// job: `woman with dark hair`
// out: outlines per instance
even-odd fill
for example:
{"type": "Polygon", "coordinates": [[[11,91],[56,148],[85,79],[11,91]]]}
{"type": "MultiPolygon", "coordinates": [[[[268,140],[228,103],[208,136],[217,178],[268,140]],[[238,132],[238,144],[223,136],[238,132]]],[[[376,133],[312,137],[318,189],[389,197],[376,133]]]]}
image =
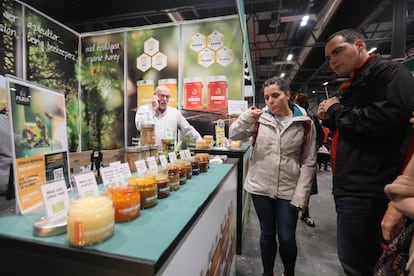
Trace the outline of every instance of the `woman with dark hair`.
{"type": "Polygon", "coordinates": [[[294,276],[297,253],[296,236],[296,228],[299,210],[307,207],[312,180],[316,168],[315,129],[311,120],[306,114],[305,110],[297,105],[290,102],[291,95],[288,81],[274,76],[263,83],[263,90],[266,106],[263,110],[252,107],[242,113],[234,123],[230,126],[229,137],[235,140],[243,140],[254,136],[254,145],[252,149],[250,168],[244,186],[245,190],[251,195],[260,224],[261,233],[260,238],[260,245],[264,275],[273,275],[274,264],[279,244],[279,252],[285,270],[283,275],[294,276]]]}

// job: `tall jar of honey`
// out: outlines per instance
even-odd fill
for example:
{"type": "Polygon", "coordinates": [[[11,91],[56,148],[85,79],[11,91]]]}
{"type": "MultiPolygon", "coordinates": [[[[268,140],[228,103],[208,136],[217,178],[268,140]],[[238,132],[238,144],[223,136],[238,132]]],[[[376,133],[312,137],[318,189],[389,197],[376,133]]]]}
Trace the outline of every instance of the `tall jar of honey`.
{"type": "Polygon", "coordinates": [[[141,126],[141,132],[140,139],[141,145],[146,145],[148,146],[153,145],[156,143],[155,140],[155,125],[152,123],[143,123],[141,126]]]}
{"type": "Polygon", "coordinates": [[[91,196],[87,197],[72,199],[70,203],[67,220],[67,236],[70,245],[77,246],[83,246],[92,245],[103,241],[110,237],[114,231],[115,218],[113,205],[111,197],[106,196],[91,196]]]}
{"type": "Polygon", "coordinates": [[[115,222],[125,222],[134,219],[139,216],[140,212],[140,193],[137,186],[117,186],[109,188],[106,192],[112,199],[113,204],[115,211],[115,222]]]}
{"type": "Polygon", "coordinates": [[[157,204],[158,192],[157,185],[155,179],[155,175],[151,174],[144,174],[144,175],[136,177],[131,177],[129,180],[128,184],[132,186],[136,186],[138,189],[140,193],[141,201],[141,209],[143,209],[155,206],[157,204]]]}

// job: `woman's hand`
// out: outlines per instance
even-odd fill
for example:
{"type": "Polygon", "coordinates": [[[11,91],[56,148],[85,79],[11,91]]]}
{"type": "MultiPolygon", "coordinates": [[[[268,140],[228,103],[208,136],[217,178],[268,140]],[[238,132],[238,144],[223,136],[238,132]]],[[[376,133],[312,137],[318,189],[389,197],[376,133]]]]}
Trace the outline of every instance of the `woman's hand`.
{"type": "Polygon", "coordinates": [[[263,114],[263,110],[262,109],[252,108],[251,111],[251,116],[257,121],[262,114],[263,114]]]}

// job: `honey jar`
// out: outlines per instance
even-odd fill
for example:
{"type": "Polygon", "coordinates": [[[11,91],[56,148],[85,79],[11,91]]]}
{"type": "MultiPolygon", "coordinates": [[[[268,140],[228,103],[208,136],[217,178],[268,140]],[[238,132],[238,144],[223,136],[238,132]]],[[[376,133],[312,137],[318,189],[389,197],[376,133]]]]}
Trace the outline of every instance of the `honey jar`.
{"type": "Polygon", "coordinates": [[[134,146],[130,147],[126,147],[125,149],[125,152],[124,159],[126,163],[128,163],[131,172],[136,172],[137,170],[135,165],[135,161],[143,159],[142,152],[142,147],[138,146],[134,146]]]}
{"type": "Polygon", "coordinates": [[[172,164],[169,164],[167,167],[168,173],[170,190],[173,191],[175,191],[179,189],[180,185],[180,177],[178,173],[178,167],[172,164]]]}
{"type": "Polygon", "coordinates": [[[179,159],[174,162],[178,169],[179,179],[179,184],[182,185],[186,184],[186,180],[187,180],[185,164],[184,160],[179,159]]]}
{"type": "Polygon", "coordinates": [[[112,199],[113,204],[115,211],[115,222],[122,222],[129,221],[139,216],[140,212],[140,192],[136,186],[116,186],[108,189],[106,192],[112,199]]]}
{"type": "Polygon", "coordinates": [[[167,170],[161,170],[163,171],[159,171],[156,175],[156,182],[158,190],[158,199],[162,199],[168,197],[170,192],[169,179],[167,170]]]}
{"type": "Polygon", "coordinates": [[[141,209],[143,209],[155,206],[157,204],[158,192],[157,185],[155,179],[155,175],[151,174],[145,174],[143,175],[138,177],[132,176],[129,180],[128,185],[135,186],[137,187],[140,193],[141,201],[141,209]]]}
{"type": "Polygon", "coordinates": [[[194,156],[191,160],[192,170],[192,175],[199,175],[200,171],[199,163],[195,158],[194,156]]]}
{"type": "Polygon", "coordinates": [[[207,172],[208,170],[209,161],[209,157],[208,153],[199,153],[195,155],[195,158],[199,163],[200,172],[207,172]]]}
{"type": "Polygon", "coordinates": [[[191,179],[192,177],[192,164],[190,159],[186,159],[185,161],[184,159],[184,165],[186,173],[186,177],[187,179],[191,179]]]}
{"type": "Polygon", "coordinates": [[[148,123],[143,123],[141,126],[141,136],[140,134],[141,141],[141,145],[154,145],[155,143],[155,128],[154,124],[148,123]]]}
{"type": "Polygon", "coordinates": [[[110,237],[114,233],[115,218],[113,205],[111,197],[101,195],[99,196],[92,196],[72,199],[70,203],[67,220],[67,236],[70,245],[77,246],[83,246],[92,245],[103,241],[110,237]]]}

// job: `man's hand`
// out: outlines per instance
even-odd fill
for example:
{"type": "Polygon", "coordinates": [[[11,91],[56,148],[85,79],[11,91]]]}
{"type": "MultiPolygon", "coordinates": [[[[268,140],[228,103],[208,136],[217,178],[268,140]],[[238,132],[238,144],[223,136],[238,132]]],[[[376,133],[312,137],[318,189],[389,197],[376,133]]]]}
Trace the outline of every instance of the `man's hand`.
{"type": "Polygon", "coordinates": [[[392,201],[388,204],[388,208],[385,213],[382,220],[381,224],[383,239],[390,242],[391,241],[397,236],[399,235],[403,228],[405,224],[405,219],[404,215],[397,210],[394,206],[394,204],[392,201]]]}
{"type": "Polygon", "coordinates": [[[331,105],[332,107],[332,105],[340,102],[338,98],[337,97],[334,97],[330,98],[321,102],[318,107],[317,114],[318,112],[318,116],[321,120],[325,120],[329,118],[329,114],[328,116],[327,111],[328,110],[331,105]]]}
{"type": "Polygon", "coordinates": [[[159,106],[159,99],[157,95],[153,95],[152,102],[152,109],[156,112],[158,110],[159,106]]]}

